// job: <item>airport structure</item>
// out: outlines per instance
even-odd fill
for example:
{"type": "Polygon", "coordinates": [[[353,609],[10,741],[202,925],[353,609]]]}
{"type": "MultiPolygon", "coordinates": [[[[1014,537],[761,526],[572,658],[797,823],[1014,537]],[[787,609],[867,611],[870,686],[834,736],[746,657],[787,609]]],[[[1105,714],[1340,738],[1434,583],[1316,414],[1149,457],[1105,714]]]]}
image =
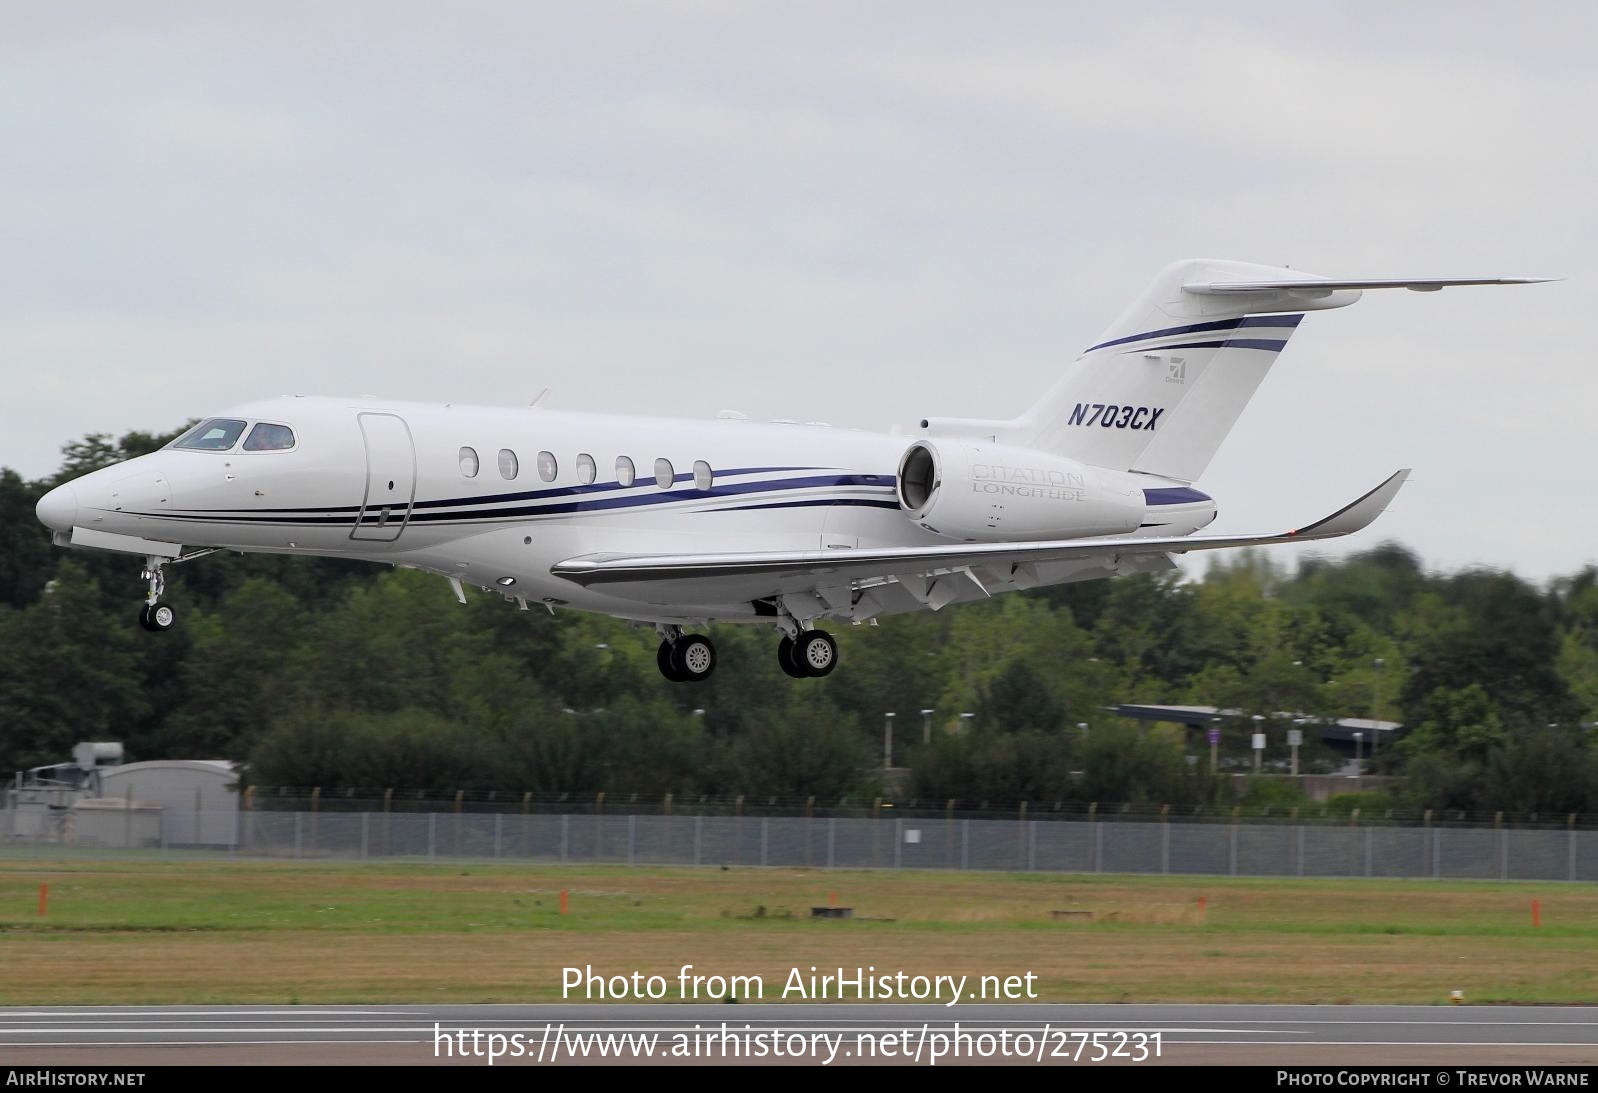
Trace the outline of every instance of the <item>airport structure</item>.
{"type": "Polygon", "coordinates": [[[234,848],[240,838],[237,764],[220,760],[161,760],[124,764],[121,743],[87,742],[75,746],[72,761],[19,772],[6,794],[0,830],[8,844],[58,845],[95,848],[234,848]]]}

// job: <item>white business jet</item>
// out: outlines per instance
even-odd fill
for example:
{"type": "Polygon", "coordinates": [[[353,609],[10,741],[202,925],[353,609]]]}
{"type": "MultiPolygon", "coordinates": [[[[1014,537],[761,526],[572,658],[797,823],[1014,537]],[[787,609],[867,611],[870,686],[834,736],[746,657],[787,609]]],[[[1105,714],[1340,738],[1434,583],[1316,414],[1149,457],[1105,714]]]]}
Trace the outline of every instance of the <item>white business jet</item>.
{"type": "Polygon", "coordinates": [[[712,621],[767,624],[780,631],[779,664],[793,678],[826,676],[837,664],[836,644],[817,622],[863,620],[986,598],[1003,591],[1169,569],[1180,552],[1326,539],[1359,531],[1384,511],[1409,473],[1401,470],[1348,506],[1317,522],[1270,534],[1198,535],[1217,515],[1213,499],[1193,486],[1307,311],[1346,307],[1368,289],[1528,283],[1537,279],[1333,280],[1272,267],[1213,260],[1175,262],[1026,412],[1007,420],[922,418],[907,436],[786,422],[754,423],[732,413],[704,421],[359,399],[295,397],[247,404],[204,420],[159,451],[81,476],[42,497],[36,511],[58,545],[141,555],[149,590],[140,623],[155,632],[173,627],[175,610],[162,600],[165,567],[220,550],[353,558],[429,571],[448,578],[462,601],[467,584],[528,605],[598,612],[653,626],[660,636],[658,667],[673,682],[703,681],[717,664],[714,644],[699,631],[712,621]]]}

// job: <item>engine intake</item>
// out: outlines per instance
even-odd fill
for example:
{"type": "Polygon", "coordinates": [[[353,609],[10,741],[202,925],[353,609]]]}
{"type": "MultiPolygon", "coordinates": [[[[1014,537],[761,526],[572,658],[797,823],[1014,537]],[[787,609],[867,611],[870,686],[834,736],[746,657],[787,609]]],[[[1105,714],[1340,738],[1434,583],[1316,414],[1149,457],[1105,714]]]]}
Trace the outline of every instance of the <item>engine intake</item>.
{"type": "Polygon", "coordinates": [[[897,473],[900,506],[918,526],[937,535],[968,542],[1041,540],[1130,533],[1138,529],[1146,507],[1141,489],[1116,481],[1119,476],[1047,453],[999,445],[954,441],[918,441],[904,453],[897,473]]]}

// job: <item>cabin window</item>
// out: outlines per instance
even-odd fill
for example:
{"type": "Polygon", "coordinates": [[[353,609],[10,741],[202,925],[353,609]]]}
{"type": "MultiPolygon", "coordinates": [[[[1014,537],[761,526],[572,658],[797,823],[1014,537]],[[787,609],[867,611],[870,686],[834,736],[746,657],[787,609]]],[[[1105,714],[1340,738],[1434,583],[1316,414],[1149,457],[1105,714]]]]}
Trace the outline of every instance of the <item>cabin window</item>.
{"type": "Polygon", "coordinates": [[[546,482],[553,482],[558,472],[558,465],[555,457],[550,451],[540,451],[537,457],[538,472],[541,479],[546,482]]]}
{"type": "Polygon", "coordinates": [[[513,450],[503,449],[498,452],[498,465],[500,473],[505,480],[513,480],[517,477],[519,470],[519,461],[513,450]]]}
{"type": "Polygon", "coordinates": [[[713,471],[707,461],[699,460],[693,464],[694,483],[697,489],[706,492],[712,488],[714,480],[713,471]]]}
{"type": "Polygon", "coordinates": [[[295,445],[295,437],[292,429],[284,425],[263,422],[255,424],[244,443],[244,451],[278,451],[292,449],[295,445]]]}
{"type": "Polygon", "coordinates": [[[592,484],[597,478],[597,467],[594,459],[590,454],[580,453],[576,459],[576,469],[579,483],[585,485],[592,484]]]}
{"type": "Polygon", "coordinates": [[[232,448],[246,427],[246,421],[234,419],[209,419],[197,425],[171,443],[172,448],[211,451],[224,451],[232,448]]]}
{"type": "Polygon", "coordinates": [[[636,479],[636,473],[633,461],[628,456],[618,456],[615,466],[617,483],[625,488],[633,485],[636,479]]]}
{"type": "Polygon", "coordinates": [[[478,456],[474,448],[462,446],[459,450],[458,457],[459,467],[463,476],[469,478],[475,478],[479,471],[479,463],[478,456]]]}
{"type": "Polygon", "coordinates": [[[669,459],[663,458],[657,458],[654,464],[655,480],[658,487],[664,489],[670,488],[674,481],[675,477],[673,466],[669,459]]]}

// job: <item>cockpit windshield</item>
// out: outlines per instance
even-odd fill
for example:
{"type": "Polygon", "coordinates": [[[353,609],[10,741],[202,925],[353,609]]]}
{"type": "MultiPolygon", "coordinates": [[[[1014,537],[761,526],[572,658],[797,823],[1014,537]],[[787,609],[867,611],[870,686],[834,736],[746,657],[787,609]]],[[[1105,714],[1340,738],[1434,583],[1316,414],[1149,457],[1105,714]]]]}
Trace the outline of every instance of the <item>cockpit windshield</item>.
{"type": "Polygon", "coordinates": [[[290,449],[295,446],[295,437],[292,429],[285,425],[263,422],[259,422],[252,428],[243,446],[245,451],[277,451],[290,449]]]}
{"type": "Polygon", "coordinates": [[[245,429],[246,422],[240,419],[206,419],[170,443],[170,448],[209,451],[225,451],[231,449],[245,429]]]}

